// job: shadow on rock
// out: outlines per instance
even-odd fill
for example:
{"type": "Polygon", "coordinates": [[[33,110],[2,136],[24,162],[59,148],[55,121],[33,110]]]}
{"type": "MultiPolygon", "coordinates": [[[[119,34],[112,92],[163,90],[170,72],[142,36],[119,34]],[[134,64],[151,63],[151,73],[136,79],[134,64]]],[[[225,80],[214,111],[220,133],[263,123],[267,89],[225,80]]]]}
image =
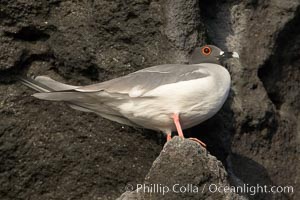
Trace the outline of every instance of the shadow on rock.
{"type": "Polygon", "coordinates": [[[228,164],[230,169],[228,170],[230,177],[230,183],[234,186],[243,188],[245,193],[249,199],[260,199],[265,200],[274,199],[272,193],[268,193],[263,190],[266,185],[267,189],[271,186],[275,184],[271,180],[265,167],[256,162],[249,158],[236,154],[231,154],[228,158],[228,164]]]}

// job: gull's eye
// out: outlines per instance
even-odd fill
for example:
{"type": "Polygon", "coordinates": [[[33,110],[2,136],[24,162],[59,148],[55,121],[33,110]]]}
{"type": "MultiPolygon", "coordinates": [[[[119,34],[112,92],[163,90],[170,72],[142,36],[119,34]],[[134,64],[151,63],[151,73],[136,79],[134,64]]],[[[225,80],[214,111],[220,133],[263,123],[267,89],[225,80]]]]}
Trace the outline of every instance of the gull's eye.
{"type": "Polygon", "coordinates": [[[202,55],[203,53],[206,57],[207,56],[211,54],[211,48],[207,46],[206,46],[201,49],[202,55]]]}

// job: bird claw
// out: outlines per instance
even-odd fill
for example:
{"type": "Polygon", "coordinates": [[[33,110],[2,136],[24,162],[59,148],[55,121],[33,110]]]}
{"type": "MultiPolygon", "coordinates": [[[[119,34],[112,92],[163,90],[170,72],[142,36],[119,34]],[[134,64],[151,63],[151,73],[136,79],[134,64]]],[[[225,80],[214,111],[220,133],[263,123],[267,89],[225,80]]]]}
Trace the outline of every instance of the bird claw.
{"type": "MultiPolygon", "coordinates": [[[[200,140],[196,138],[186,138],[178,136],[181,138],[186,139],[187,139],[191,140],[199,144],[203,147],[206,148],[206,144],[200,140]]],[[[167,138],[166,136],[167,142],[171,140],[172,139],[171,134],[167,134],[167,138]]]]}
{"type": "Polygon", "coordinates": [[[187,138],[189,139],[196,142],[202,146],[202,147],[206,148],[206,144],[200,140],[196,138],[187,138]]]}

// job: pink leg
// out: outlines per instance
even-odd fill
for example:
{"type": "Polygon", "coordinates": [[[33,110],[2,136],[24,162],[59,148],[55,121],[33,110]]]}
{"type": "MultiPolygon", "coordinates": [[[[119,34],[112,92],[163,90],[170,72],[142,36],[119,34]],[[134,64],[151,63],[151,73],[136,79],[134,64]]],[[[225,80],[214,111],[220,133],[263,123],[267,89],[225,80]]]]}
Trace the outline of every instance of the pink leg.
{"type": "Polygon", "coordinates": [[[171,139],[171,131],[166,133],[167,135],[167,141],[170,141],[171,139]]]}
{"type": "Polygon", "coordinates": [[[178,113],[174,113],[172,117],[173,117],[174,122],[179,136],[180,137],[184,138],[183,132],[180,124],[179,118],[179,114],[178,113]]]}
{"type": "MultiPolygon", "coordinates": [[[[179,136],[180,137],[184,138],[183,132],[180,124],[179,118],[179,114],[175,113],[174,113],[172,117],[173,117],[174,122],[179,136]]],[[[204,143],[200,140],[196,138],[189,138],[189,139],[198,143],[204,147],[205,148],[206,148],[206,144],[204,143]]]]}

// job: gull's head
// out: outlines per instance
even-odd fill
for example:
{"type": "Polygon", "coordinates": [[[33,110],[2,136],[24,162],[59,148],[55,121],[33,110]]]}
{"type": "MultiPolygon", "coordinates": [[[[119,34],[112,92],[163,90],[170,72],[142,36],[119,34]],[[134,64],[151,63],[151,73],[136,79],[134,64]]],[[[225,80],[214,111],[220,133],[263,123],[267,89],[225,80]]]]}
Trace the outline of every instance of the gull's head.
{"type": "Polygon", "coordinates": [[[239,58],[239,54],[236,52],[225,52],[223,51],[219,48],[213,45],[206,45],[204,46],[195,48],[191,55],[190,59],[189,60],[189,64],[211,63],[220,64],[220,60],[222,60],[228,58],[239,58]]]}

